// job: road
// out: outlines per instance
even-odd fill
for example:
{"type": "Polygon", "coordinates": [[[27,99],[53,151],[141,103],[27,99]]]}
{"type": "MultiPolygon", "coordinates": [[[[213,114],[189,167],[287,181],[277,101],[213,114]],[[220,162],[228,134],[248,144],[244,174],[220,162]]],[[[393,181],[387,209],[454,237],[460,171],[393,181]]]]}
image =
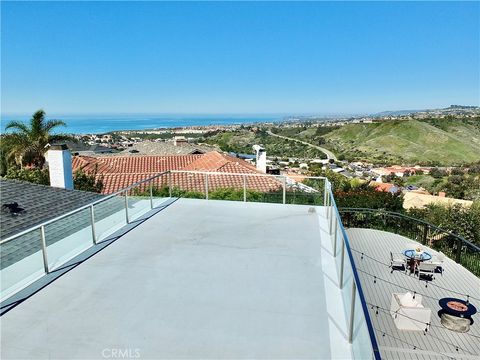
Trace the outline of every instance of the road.
{"type": "Polygon", "coordinates": [[[329,150],[319,146],[311,144],[307,142],[298,139],[286,137],[281,135],[276,134],[268,130],[267,133],[272,136],[278,137],[284,139],[293,141],[298,142],[321,151],[327,156],[327,159],[332,159],[336,162],[338,160],[334,153],[329,150]]]}

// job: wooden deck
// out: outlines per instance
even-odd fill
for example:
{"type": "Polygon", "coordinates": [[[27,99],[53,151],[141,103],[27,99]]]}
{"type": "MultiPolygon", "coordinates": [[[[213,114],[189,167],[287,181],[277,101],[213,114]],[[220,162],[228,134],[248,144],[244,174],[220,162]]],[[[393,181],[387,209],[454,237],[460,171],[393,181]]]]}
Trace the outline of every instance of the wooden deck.
{"type": "Polygon", "coordinates": [[[399,235],[377,230],[351,228],[347,230],[357,267],[379,345],[382,358],[387,359],[480,359],[480,316],[478,312],[473,316],[474,322],[469,332],[465,333],[459,333],[449,330],[441,325],[437,312],[441,309],[438,300],[445,297],[453,297],[466,300],[469,294],[469,301],[480,311],[480,279],[461,266],[450,259],[445,258],[443,275],[437,274],[432,282],[420,281],[417,276],[408,274],[403,271],[395,271],[391,274],[390,263],[390,251],[394,253],[401,253],[412,240],[399,235]],[[397,329],[389,312],[392,292],[403,293],[409,291],[423,295],[423,305],[432,309],[431,326],[427,332],[419,331],[402,331],[397,329]]]}

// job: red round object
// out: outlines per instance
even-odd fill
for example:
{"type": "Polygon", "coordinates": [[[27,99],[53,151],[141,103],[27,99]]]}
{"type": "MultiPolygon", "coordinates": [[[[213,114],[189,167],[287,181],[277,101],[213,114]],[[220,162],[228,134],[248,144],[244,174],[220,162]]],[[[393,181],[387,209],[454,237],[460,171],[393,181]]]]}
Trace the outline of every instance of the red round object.
{"type": "Polygon", "coordinates": [[[462,303],[457,301],[448,301],[446,305],[450,308],[456,311],[464,312],[468,310],[468,307],[462,303]]]}

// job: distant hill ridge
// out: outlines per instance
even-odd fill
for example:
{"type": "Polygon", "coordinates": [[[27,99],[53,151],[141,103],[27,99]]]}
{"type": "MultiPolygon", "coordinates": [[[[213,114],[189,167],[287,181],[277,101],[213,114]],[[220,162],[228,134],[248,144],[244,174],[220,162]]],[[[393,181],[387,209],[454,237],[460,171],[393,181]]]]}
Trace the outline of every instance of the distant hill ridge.
{"type": "Polygon", "coordinates": [[[413,114],[418,113],[436,113],[434,114],[443,113],[448,113],[452,111],[452,110],[456,111],[460,111],[464,110],[466,111],[479,110],[480,108],[479,106],[461,105],[451,105],[446,108],[434,109],[412,110],[405,110],[385,111],[373,114],[370,116],[376,117],[393,116],[397,116],[413,114]]]}
{"type": "Polygon", "coordinates": [[[436,119],[434,120],[412,120],[406,121],[394,120],[377,123],[365,124],[350,124],[334,130],[323,136],[334,152],[344,153],[347,157],[362,160],[384,161],[410,164],[459,165],[480,161],[480,119],[436,119]]]}

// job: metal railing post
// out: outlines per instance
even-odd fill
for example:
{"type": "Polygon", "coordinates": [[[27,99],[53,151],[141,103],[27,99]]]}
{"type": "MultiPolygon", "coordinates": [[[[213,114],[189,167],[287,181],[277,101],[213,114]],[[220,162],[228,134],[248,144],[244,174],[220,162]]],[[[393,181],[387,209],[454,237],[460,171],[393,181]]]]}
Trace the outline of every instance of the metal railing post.
{"type": "Polygon", "coordinates": [[[46,274],[50,273],[49,272],[49,269],[46,245],[45,226],[41,226],[40,230],[41,234],[41,243],[42,253],[44,265],[44,269],[46,274]]]}
{"type": "Polygon", "coordinates": [[[327,184],[328,180],[326,178],[324,181],[324,206],[326,206],[327,202],[327,184]]]}
{"type": "Polygon", "coordinates": [[[209,180],[208,174],[205,174],[205,197],[207,201],[209,197],[208,194],[209,196],[209,189],[208,178],[209,180]]]}
{"type": "Polygon", "coordinates": [[[94,208],[92,204],[90,207],[90,210],[91,228],[93,244],[96,245],[96,234],[95,223],[94,208]]]}
{"type": "Polygon", "coordinates": [[[339,281],[340,289],[343,289],[344,268],[345,258],[345,240],[342,241],[341,254],[341,258],[340,275],[340,279],[339,281]]]}
{"type": "Polygon", "coordinates": [[[243,175],[243,201],[246,202],[247,200],[247,180],[246,175],[243,175]]]}
{"type": "Polygon", "coordinates": [[[126,219],[126,223],[129,224],[129,220],[128,203],[128,194],[126,190],[125,193],[125,211],[126,219]]]}
{"type": "Polygon", "coordinates": [[[352,282],[352,291],[351,310],[348,338],[349,343],[352,343],[353,339],[354,322],[355,312],[356,291],[356,284],[354,280],[352,282]]]}
{"type": "Polygon", "coordinates": [[[286,176],[284,176],[283,179],[283,204],[286,204],[286,176]]]}
{"type": "Polygon", "coordinates": [[[154,208],[153,203],[153,181],[150,181],[149,187],[150,193],[150,206],[152,210],[154,208]]]}
{"type": "Polygon", "coordinates": [[[335,258],[336,256],[337,250],[337,246],[338,228],[338,221],[335,221],[334,232],[334,236],[333,251],[335,258]]]}
{"type": "Polygon", "coordinates": [[[330,199],[328,196],[326,199],[326,203],[325,208],[327,221],[329,218],[329,205],[330,199]]]}
{"type": "Polygon", "coordinates": [[[169,197],[172,197],[172,174],[170,171],[168,174],[168,183],[169,193],[169,197]]]}
{"type": "Polygon", "coordinates": [[[462,242],[459,238],[456,243],[457,243],[457,249],[455,257],[455,261],[458,263],[460,263],[461,259],[462,246],[462,242]]]}
{"type": "Polygon", "coordinates": [[[330,209],[331,207],[330,213],[331,211],[330,215],[329,228],[329,234],[332,234],[332,230],[333,226],[332,224],[334,216],[333,211],[333,207],[331,204],[330,209]]]}

